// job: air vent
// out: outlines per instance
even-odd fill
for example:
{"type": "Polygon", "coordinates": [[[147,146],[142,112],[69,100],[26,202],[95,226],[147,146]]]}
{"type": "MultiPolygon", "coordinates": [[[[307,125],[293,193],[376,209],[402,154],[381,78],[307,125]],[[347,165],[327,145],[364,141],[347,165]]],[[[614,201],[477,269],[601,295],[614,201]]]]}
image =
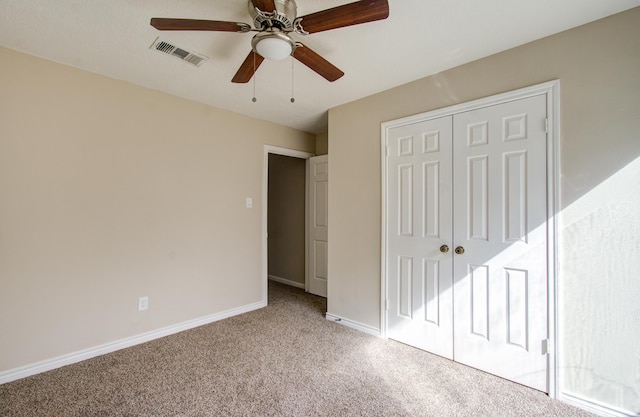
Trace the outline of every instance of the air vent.
{"type": "Polygon", "coordinates": [[[150,48],[178,58],[182,60],[195,66],[200,66],[202,62],[208,59],[206,56],[190,51],[184,49],[176,46],[169,42],[156,38],[150,48]]]}

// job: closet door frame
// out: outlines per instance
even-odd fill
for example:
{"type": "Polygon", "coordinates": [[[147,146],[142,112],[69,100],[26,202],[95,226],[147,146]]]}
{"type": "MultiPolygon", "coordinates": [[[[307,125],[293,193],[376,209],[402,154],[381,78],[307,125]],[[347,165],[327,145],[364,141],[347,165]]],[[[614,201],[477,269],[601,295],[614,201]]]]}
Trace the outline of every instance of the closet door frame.
{"type": "Polygon", "coordinates": [[[552,81],[451,106],[381,123],[381,267],[380,334],[382,338],[387,338],[387,247],[387,168],[388,142],[389,130],[396,127],[442,117],[452,116],[458,113],[540,95],[546,95],[547,113],[547,209],[548,263],[547,267],[548,291],[548,395],[552,398],[557,398],[559,394],[559,346],[559,325],[557,269],[557,218],[559,211],[559,143],[560,127],[559,114],[560,110],[559,101],[560,80],[552,81]]]}

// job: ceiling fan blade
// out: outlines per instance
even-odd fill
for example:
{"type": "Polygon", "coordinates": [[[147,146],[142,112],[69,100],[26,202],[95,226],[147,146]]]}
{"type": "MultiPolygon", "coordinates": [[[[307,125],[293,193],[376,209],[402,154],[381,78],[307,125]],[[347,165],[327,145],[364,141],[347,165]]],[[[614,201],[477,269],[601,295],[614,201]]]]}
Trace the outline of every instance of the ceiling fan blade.
{"type": "Polygon", "coordinates": [[[328,9],[307,15],[301,18],[301,26],[303,31],[309,33],[314,33],[338,28],[386,19],[389,15],[388,0],[362,0],[355,2],[328,9]]]}
{"type": "Polygon", "coordinates": [[[266,12],[272,12],[276,10],[275,1],[276,0],[252,0],[252,2],[253,6],[261,11],[266,12]]]}
{"type": "Polygon", "coordinates": [[[297,43],[298,46],[295,49],[293,53],[293,57],[320,75],[329,81],[332,82],[342,77],[344,73],[328,61],[301,43],[297,43]]]}
{"type": "Polygon", "coordinates": [[[251,26],[245,23],[238,22],[220,21],[189,19],[161,18],[151,18],[150,25],[159,30],[171,30],[194,31],[211,31],[234,32],[247,32],[251,30],[251,26]]]}
{"type": "Polygon", "coordinates": [[[234,76],[232,80],[233,83],[247,83],[253,76],[255,72],[263,61],[264,59],[262,56],[256,53],[252,50],[241,65],[237,72],[234,76]]]}

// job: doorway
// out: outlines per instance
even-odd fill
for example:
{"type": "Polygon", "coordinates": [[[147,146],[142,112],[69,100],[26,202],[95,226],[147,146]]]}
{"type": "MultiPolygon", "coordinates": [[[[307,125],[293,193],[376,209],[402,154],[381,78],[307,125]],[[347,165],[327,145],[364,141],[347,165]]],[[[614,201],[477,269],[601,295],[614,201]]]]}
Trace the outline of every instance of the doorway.
{"type": "Polygon", "coordinates": [[[285,155],[268,154],[268,195],[267,206],[268,264],[268,279],[274,281],[299,288],[305,289],[305,264],[306,188],[306,163],[304,159],[285,155]]]}
{"type": "Polygon", "coordinates": [[[307,278],[306,273],[307,199],[307,175],[306,160],[314,154],[289,149],[270,146],[264,146],[263,214],[263,299],[268,301],[268,279],[299,288],[305,288],[307,278]]]}

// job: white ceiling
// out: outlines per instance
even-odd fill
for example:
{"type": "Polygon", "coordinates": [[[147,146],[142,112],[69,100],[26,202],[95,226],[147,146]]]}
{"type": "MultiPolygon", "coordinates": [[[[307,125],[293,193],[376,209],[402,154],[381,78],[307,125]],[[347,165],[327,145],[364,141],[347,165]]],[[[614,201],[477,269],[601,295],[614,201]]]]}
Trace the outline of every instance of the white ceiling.
{"type": "MultiPolygon", "coordinates": [[[[148,24],[151,17],[169,17],[234,21],[251,23],[245,0],[0,0],[0,45],[40,57],[138,85],[313,133],[326,132],[328,109],[444,70],[543,37],[637,6],[637,0],[390,0],[390,17],[386,20],[319,33],[296,38],[345,72],[345,76],[331,84],[298,62],[294,61],[292,82],[292,60],[265,61],[258,70],[255,84],[257,102],[252,103],[254,83],[234,84],[229,82],[249,52],[252,33],[204,32],[159,32],[148,24]],[[182,48],[203,54],[209,58],[199,68],[149,48],[157,36],[182,48]],[[292,87],[295,102],[291,104],[292,87]]],[[[297,0],[298,16],[352,2],[352,0],[297,0]]]]}

